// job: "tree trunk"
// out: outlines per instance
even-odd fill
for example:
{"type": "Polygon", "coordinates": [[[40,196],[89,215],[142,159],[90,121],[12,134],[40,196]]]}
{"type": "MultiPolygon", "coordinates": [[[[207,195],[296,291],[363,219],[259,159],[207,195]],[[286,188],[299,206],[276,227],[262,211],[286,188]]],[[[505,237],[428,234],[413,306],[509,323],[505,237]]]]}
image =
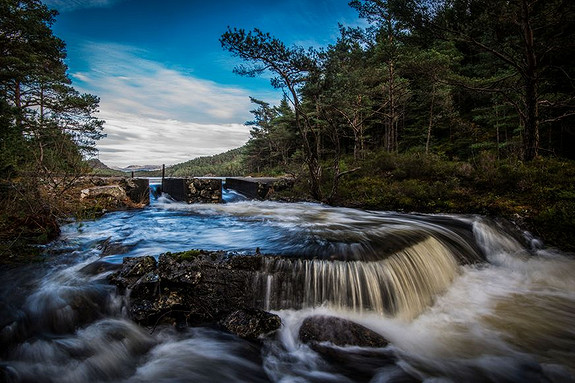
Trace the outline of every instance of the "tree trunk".
{"type": "Polygon", "coordinates": [[[524,110],[522,118],[523,122],[523,151],[522,156],[524,161],[529,161],[535,158],[538,154],[539,138],[538,113],[537,103],[538,99],[537,88],[537,61],[534,46],[534,37],[530,22],[530,14],[529,5],[527,0],[522,0],[521,4],[520,17],[519,17],[524,40],[525,58],[526,66],[524,75],[525,89],[524,110]]]}
{"type": "Polygon", "coordinates": [[[389,77],[388,84],[388,119],[386,135],[386,151],[390,152],[394,151],[395,126],[396,114],[395,110],[394,87],[394,66],[392,61],[388,65],[388,73],[389,77]]]}
{"type": "Polygon", "coordinates": [[[430,112],[428,128],[427,133],[426,145],[425,150],[426,155],[429,154],[429,150],[431,138],[431,135],[433,120],[434,101],[435,97],[435,83],[432,87],[430,112]]]}
{"type": "MultiPolygon", "coordinates": [[[[305,120],[305,114],[304,116],[302,125],[302,119],[299,100],[295,88],[288,86],[288,88],[293,98],[293,103],[295,111],[295,118],[296,126],[302,137],[305,156],[304,160],[307,165],[310,177],[310,193],[314,199],[319,201],[323,198],[320,180],[321,180],[322,170],[319,160],[319,139],[311,127],[309,127],[309,122],[305,120]],[[310,142],[310,132],[314,139],[314,142],[310,142]]],[[[286,79],[286,84],[288,83],[286,79]]]]}

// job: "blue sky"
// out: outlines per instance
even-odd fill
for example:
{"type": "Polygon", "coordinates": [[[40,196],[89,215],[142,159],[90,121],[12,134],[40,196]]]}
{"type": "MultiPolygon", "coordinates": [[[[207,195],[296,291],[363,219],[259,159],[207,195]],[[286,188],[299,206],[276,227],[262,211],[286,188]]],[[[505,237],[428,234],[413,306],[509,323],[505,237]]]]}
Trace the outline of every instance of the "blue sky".
{"type": "Polygon", "coordinates": [[[216,154],[243,145],[249,137],[249,128],[243,124],[252,118],[249,96],[277,104],[282,94],[270,86],[268,78],[242,78],[231,71],[240,61],[221,48],[219,38],[228,26],[249,29],[256,27],[280,39],[286,44],[319,47],[335,42],[338,35],[338,23],[353,27],[360,24],[356,11],[347,5],[348,0],[241,1],[227,0],[212,1],[178,0],[45,0],[46,5],[61,12],[53,28],[55,34],[66,42],[68,55],[67,62],[74,86],[79,90],[97,95],[101,100],[99,117],[106,120],[105,131],[108,136],[99,142],[100,159],[107,164],[117,166],[136,164],[174,164],[200,156],[216,154]]]}

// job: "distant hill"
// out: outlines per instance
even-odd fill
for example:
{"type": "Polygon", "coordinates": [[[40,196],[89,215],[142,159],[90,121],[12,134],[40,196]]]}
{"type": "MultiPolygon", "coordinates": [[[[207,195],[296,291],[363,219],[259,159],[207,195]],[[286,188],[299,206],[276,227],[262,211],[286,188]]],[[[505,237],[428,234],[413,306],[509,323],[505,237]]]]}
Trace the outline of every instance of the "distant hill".
{"type": "MultiPolygon", "coordinates": [[[[242,162],[243,156],[241,155],[244,147],[228,150],[227,152],[211,156],[200,157],[178,164],[166,168],[166,176],[175,177],[197,177],[209,175],[214,176],[240,176],[245,174],[245,170],[242,162]]],[[[145,172],[138,172],[137,176],[161,176],[161,170],[157,171],[145,172]]]]}
{"type": "Polygon", "coordinates": [[[95,157],[86,161],[87,165],[92,169],[92,174],[103,176],[122,176],[126,174],[119,170],[113,169],[108,166],[95,157]]]}
{"type": "Polygon", "coordinates": [[[111,171],[111,168],[110,168],[98,159],[97,158],[93,158],[86,161],[88,165],[89,166],[93,169],[110,169],[111,171]]]}

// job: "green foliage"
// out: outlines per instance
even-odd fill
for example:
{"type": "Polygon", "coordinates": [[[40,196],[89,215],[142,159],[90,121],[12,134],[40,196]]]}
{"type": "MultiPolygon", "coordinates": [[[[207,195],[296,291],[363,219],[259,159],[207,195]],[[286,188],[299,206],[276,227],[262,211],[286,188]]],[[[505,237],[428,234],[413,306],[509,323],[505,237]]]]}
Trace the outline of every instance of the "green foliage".
{"type": "Polygon", "coordinates": [[[53,35],[51,29],[56,13],[51,11],[38,0],[5,0],[0,5],[0,18],[2,25],[0,36],[0,48],[2,52],[0,59],[0,106],[2,127],[0,138],[3,148],[11,148],[3,152],[0,165],[3,172],[0,176],[9,180],[22,172],[29,176],[39,176],[48,179],[57,173],[59,177],[84,171],[83,156],[94,153],[95,141],[102,137],[102,121],[92,116],[97,110],[99,99],[93,95],[81,94],[71,87],[64,60],[66,56],[64,42],[53,35]]]}
{"type": "Polygon", "coordinates": [[[558,246],[566,250],[575,250],[573,238],[575,227],[575,162],[548,158],[542,158],[526,163],[515,160],[497,160],[493,152],[483,152],[475,163],[448,161],[436,156],[426,156],[421,153],[402,154],[398,155],[380,152],[367,162],[365,168],[346,177],[341,183],[338,204],[374,209],[432,213],[474,213],[507,218],[514,221],[518,220],[535,234],[543,238],[546,243],[558,246]]]}
{"type": "MultiPolygon", "coordinates": [[[[377,168],[379,161],[390,166],[387,176],[400,180],[454,181],[448,174],[467,173],[459,179],[496,195],[516,185],[528,191],[530,182],[524,179],[519,161],[533,161],[539,153],[572,157],[575,137],[571,128],[575,120],[574,51],[573,34],[575,3],[564,0],[520,1],[511,2],[472,0],[437,1],[355,0],[349,3],[368,24],[366,28],[340,28],[340,35],[335,44],[319,50],[288,47],[279,40],[259,30],[228,29],[221,39],[222,46],[245,63],[236,68],[237,73],[250,77],[269,71],[275,76],[272,84],[285,90],[293,109],[281,109],[255,99],[252,136],[245,150],[245,169],[262,174],[282,167],[288,169],[308,168],[308,175],[293,171],[308,180],[310,194],[316,199],[330,202],[337,199],[339,184],[358,168],[377,168]],[[382,150],[392,155],[382,158],[382,150]],[[404,153],[400,160],[392,154],[404,153]],[[470,173],[470,166],[481,170],[470,173]]],[[[424,187],[409,183],[405,185],[416,199],[424,187]]],[[[476,205],[489,210],[489,203],[482,204],[481,197],[476,205]]],[[[509,204],[495,204],[503,209],[509,204]]],[[[397,202],[394,206],[410,205],[397,202]]]]}

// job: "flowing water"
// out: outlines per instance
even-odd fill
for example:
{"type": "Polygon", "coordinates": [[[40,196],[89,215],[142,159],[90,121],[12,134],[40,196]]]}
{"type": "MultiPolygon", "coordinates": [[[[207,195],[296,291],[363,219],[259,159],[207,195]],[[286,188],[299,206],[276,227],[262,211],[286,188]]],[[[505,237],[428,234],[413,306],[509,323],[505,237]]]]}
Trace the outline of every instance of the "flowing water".
{"type": "Polygon", "coordinates": [[[227,194],[228,203],[216,205],[186,205],[161,197],[145,209],[110,213],[97,220],[71,223],[63,227],[61,238],[45,248],[45,262],[0,270],[0,382],[360,382],[575,382],[575,259],[570,255],[546,248],[527,233],[518,232],[511,225],[477,216],[443,216],[403,214],[328,207],[319,204],[242,201],[237,195],[227,194]],[[166,326],[150,331],[127,319],[126,301],[105,278],[128,256],[156,255],[194,248],[252,254],[256,251],[283,256],[267,259],[254,282],[260,292],[259,305],[280,315],[283,325],[276,335],[256,344],[212,328],[177,329],[166,326]],[[331,347],[332,355],[320,354],[298,340],[298,331],[305,318],[314,315],[330,315],[354,321],[384,336],[391,344],[385,348],[331,347]]]}

